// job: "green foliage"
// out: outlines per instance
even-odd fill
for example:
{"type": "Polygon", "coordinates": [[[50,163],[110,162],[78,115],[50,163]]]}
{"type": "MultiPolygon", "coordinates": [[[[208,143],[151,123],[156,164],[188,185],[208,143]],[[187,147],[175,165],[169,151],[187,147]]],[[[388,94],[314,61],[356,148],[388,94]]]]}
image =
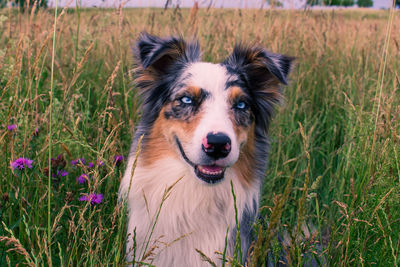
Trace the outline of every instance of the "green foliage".
{"type": "Polygon", "coordinates": [[[18,0],[12,1],[4,0],[0,0],[0,8],[2,8],[6,7],[7,3],[9,3],[13,6],[15,6],[19,7],[20,11],[23,12],[24,12],[27,7],[31,8],[34,6],[36,6],[36,8],[40,8],[47,7],[47,0],[18,0]]]}
{"type": "Polygon", "coordinates": [[[321,1],[319,0],[307,0],[307,5],[312,6],[316,5],[320,5],[321,1]]]}
{"type": "Polygon", "coordinates": [[[323,4],[329,6],[353,6],[355,4],[354,0],[323,0],[323,4]]]}
{"type": "Polygon", "coordinates": [[[357,3],[358,6],[361,7],[372,7],[373,5],[373,1],[371,0],[358,0],[357,3]]]}
{"type": "MultiPolygon", "coordinates": [[[[35,8],[40,8],[47,7],[47,0],[15,0],[15,4],[19,7],[21,12],[24,12],[26,8],[32,9],[31,8],[35,6],[37,7],[35,8]]],[[[2,0],[0,0],[0,1],[4,1],[2,0]]]]}
{"type": "Polygon", "coordinates": [[[266,0],[266,1],[270,6],[272,8],[277,7],[281,7],[284,5],[278,0],[266,0]]]}

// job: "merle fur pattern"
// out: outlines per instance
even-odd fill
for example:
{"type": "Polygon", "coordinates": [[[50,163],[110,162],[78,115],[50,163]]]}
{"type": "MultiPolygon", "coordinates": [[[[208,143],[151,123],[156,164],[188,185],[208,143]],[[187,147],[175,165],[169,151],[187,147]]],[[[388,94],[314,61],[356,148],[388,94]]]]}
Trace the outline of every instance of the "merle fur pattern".
{"type": "MultiPolygon", "coordinates": [[[[147,137],[163,106],[170,101],[176,87],[186,79],[182,76],[183,72],[189,64],[202,60],[198,41],[186,42],[181,37],[160,38],[142,32],[133,50],[136,64],[136,86],[141,93],[143,110],[140,122],[136,130],[129,157],[135,157],[139,138],[143,135],[142,147],[146,146],[147,137]],[[146,73],[151,73],[154,79],[139,79],[146,73]]],[[[255,120],[255,178],[262,182],[266,170],[269,145],[267,134],[270,120],[274,110],[274,105],[280,102],[280,83],[287,85],[288,77],[292,64],[293,58],[278,54],[271,53],[261,48],[241,45],[237,45],[231,54],[220,64],[226,67],[228,73],[237,76],[237,80],[227,83],[226,87],[234,85],[240,86],[250,98],[251,118],[255,120]],[[276,90],[269,91],[270,86],[276,90]]],[[[258,203],[251,208],[246,207],[240,222],[243,260],[246,259],[248,249],[252,240],[251,229],[257,215],[258,203]]],[[[229,234],[231,246],[235,243],[236,229],[231,229],[229,234]]],[[[172,111],[164,116],[174,116],[177,112],[172,111]]],[[[253,201],[258,202],[258,198],[253,201]]]]}

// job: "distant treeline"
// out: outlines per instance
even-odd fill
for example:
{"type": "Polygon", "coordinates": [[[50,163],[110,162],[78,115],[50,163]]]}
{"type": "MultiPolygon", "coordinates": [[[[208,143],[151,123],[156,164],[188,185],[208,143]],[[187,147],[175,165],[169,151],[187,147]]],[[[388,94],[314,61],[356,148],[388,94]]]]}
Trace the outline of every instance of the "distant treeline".
{"type": "MultiPolygon", "coordinates": [[[[373,0],[306,0],[308,5],[313,6],[343,6],[347,7],[356,5],[360,7],[373,7],[373,0]]],[[[19,8],[22,13],[29,7],[29,9],[35,6],[37,8],[42,7],[47,7],[47,0],[16,0],[12,1],[6,0],[0,0],[0,8],[4,8],[8,5],[19,8]]],[[[280,0],[266,0],[270,6],[275,7],[279,7],[284,6],[280,0]]],[[[395,0],[395,6],[400,8],[400,0],[395,0]]],[[[170,1],[166,1],[166,8],[170,1]]]]}
{"type": "Polygon", "coordinates": [[[0,8],[3,8],[7,6],[7,4],[8,4],[15,7],[19,7],[20,11],[23,12],[29,7],[30,8],[36,6],[36,8],[41,7],[47,7],[47,0],[13,0],[15,1],[0,0],[0,8]]]}
{"type": "Polygon", "coordinates": [[[373,0],[307,0],[307,2],[308,4],[313,6],[316,5],[335,6],[352,6],[356,4],[360,7],[369,7],[373,6],[373,0]]]}
{"type": "MultiPolygon", "coordinates": [[[[352,6],[356,4],[357,6],[362,7],[372,7],[373,5],[373,0],[307,0],[308,4],[313,6],[316,5],[335,6],[352,6]]],[[[400,7],[400,0],[395,0],[395,5],[396,7],[400,7]]]]}
{"type": "MultiPolygon", "coordinates": [[[[372,7],[373,5],[373,0],[306,0],[308,5],[313,6],[343,6],[347,7],[356,5],[360,7],[372,7]]],[[[268,3],[272,6],[283,6],[282,2],[278,0],[267,0],[268,3]]],[[[395,0],[395,3],[396,7],[400,7],[400,0],[395,0]]]]}

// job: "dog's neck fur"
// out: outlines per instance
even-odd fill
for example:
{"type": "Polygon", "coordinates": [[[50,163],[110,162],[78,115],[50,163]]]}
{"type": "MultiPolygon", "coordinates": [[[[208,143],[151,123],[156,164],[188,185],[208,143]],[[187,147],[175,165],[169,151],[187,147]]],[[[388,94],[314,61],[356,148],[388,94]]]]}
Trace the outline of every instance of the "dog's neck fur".
{"type": "Polygon", "coordinates": [[[208,266],[201,258],[200,254],[195,250],[197,249],[213,260],[219,265],[221,256],[214,252],[224,252],[225,240],[229,226],[227,254],[232,255],[235,240],[236,228],[234,204],[230,181],[232,182],[236,198],[237,214],[241,224],[242,248],[245,254],[250,242],[248,233],[250,228],[249,222],[253,220],[256,213],[261,179],[253,179],[248,183],[242,178],[249,173],[240,173],[247,168],[234,167],[226,169],[224,181],[216,185],[205,184],[196,177],[191,167],[178,156],[174,157],[168,156],[157,161],[150,165],[139,155],[137,166],[132,176],[132,167],[135,160],[137,142],[133,142],[126,172],[121,183],[121,195],[127,195],[130,215],[128,225],[128,236],[127,250],[128,260],[133,260],[133,254],[131,250],[133,244],[132,235],[135,228],[137,245],[135,260],[151,263],[157,266],[208,266]],[[151,254],[145,259],[141,258],[147,254],[151,254]],[[152,226],[155,225],[151,236],[152,226]]]}

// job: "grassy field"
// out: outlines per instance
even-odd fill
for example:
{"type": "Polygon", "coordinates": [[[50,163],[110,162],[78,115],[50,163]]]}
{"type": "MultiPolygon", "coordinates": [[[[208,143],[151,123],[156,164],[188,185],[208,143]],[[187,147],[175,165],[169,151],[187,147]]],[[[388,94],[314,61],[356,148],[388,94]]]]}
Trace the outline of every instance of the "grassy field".
{"type": "Polygon", "coordinates": [[[254,228],[258,239],[249,265],[262,266],[265,252],[271,251],[271,258],[280,254],[275,233],[283,234],[292,244],[286,251],[291,265],[301,265],[313,255],[328,266],[398,266],[400,262],[400,48],[400,20],[398,12],[392,17],[390,11],[297,11],[192,9],[84,10],[65,10],[58,14],[54,54],[53,49],[54,10],[50,10],[21,14],[9,9],[2,9],[0,15],[0,266],[23,265],[88,266],[124,265],[125,208],[117,202],[117,192],[125,161],[116,161],[116,156],[127,156],[134,127],[140,117],[140,103],[133,82],[131,47],[139,32],[145,30],[158,35],[181,34],[186,37],[197,36],[203,49],[203,60],[217,62],[225,58],[237,41],[260,44],[271,50],[297,57],[290,84],[285,90],[285,99],[277,112],[270,131],[271,145],[269,165],[263,189],[261,219],[254,228]],[[79,198],[90,193],[104,194],[101,203],[93,205],[79,198]],[[49,195],[49,158],[51,158],[52,175],[49,195]]]}

